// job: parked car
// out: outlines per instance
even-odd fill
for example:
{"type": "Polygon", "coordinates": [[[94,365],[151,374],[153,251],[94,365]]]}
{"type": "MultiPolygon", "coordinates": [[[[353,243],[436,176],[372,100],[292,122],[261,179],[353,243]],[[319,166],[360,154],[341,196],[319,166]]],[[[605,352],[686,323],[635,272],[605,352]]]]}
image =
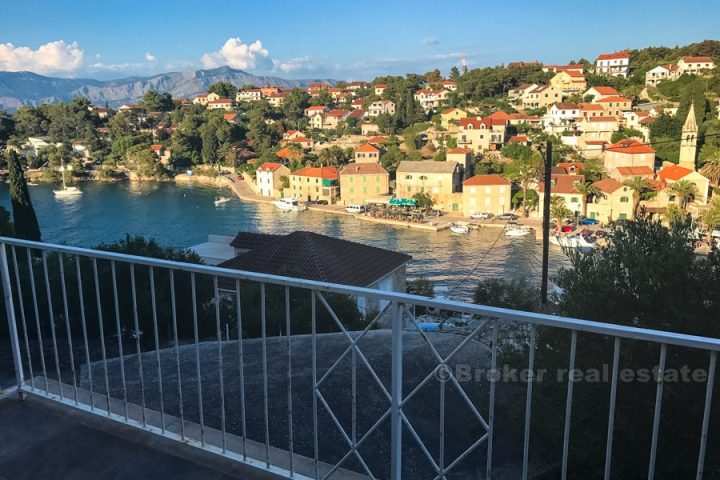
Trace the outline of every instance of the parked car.
{"type": "Polygon", "coordinates": [[[443,215],[443,212],[439,210],[430,210],[426,215],[429,217],[439,217],[443,215]]]}
{"type": "Polygon", "coordinates": [[[595,232],[595,236],[599,238],[605,238],[608,236],[608,232],[604,230],[598,230],[595,232]]]}
{"type": "Polygon", "coordinates": [[[237,179],[241,181],[244,180],[244,179],[243,175],[239,175],[238,174],[237,179]]]}
{"type": "Polygon", "coordinates": [[[479,212],[474,212],[470,214],[470,218],[475,219],[490,219],[494,217],[494,214],[490,212],[486,211],[483,211],[479,212]]]}
{"type": "Polygon", "coordinates": [[[600,222],[599,221],[593,218],[584,218],[579,221],[580,226],[581,225],[596,225],[600,222]]]}
{"type": "Polygon", "coordinates": [[[318,205],[328,205],[328,201],[326,200],[317,200],[315,203],[318,205]]]}
{"type": "Polygon", "coordinates": [[[499,220],[510,221],[518,220],[519,216],[516,215],[511,213],[504,213],[502,214],[497,216],[498,221],[499,220]]]}
{"type": "Polygon", "coordinates": [[[573,225],[564,225],[561,230],[563,233],[567,233],[571,232],[575,230],[575,226],[573,225]]]}

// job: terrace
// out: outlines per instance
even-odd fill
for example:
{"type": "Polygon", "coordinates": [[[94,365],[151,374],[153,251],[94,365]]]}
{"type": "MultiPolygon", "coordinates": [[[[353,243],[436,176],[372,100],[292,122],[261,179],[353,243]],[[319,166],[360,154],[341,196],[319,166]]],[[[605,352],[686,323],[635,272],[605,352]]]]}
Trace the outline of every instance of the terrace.
{"type": "Polygon", "coordinates": [[[693,475],[703,479],[706,455],[717,455],[711,420],[719,340],[354,287],[0,237],[0,264],[14,381],[1,384],[0,417],[4,436],[0,456],[0,476],[36,478],[51,474],[64,478],[357,478],[584,478],[586,471],[573,471],[573,456],[582,445],[573,411],[597,408],[604,453],[594,468],[595,475],[613,479],[614,458],[634,439],[616,436],[616,416],[626,384],[619,380],[621,353],[640,345],[657,355],[654,366],[661,372],[686,356],[701,360],[709,375],[695,386],[665,385],[664,375],[647,385],[648,403],[634,406],[651,417],[646,456],[636,459],[649,479],[663,462],[692,450],[693,475]],[[515,346],[515,362],[536,373],[536,356],[548,331],[564,335],[566,348],[556,352],[569,372],[581,365],[585,341],[609,346],[608,395],[587,406],[576,401],[584,385],[572,375],[559,384],[559,417],[537,408],[540,379],[532,372],[521,382],[493,381],[495,374],[463,376],[463,372],[496,372],[509,360],[501,358],[500,344],[515,346]],[[668,391],[692,387],[702,414],[687,421],[696,441],[677,449],[661,433],[668,416],[662,405],[668,391]],[[558,425],[557,458],[534,455],[533,424],[558,425]],[[425,332],[427,315],[454,324],[454,328],[425,332]],[[380,311],[357,311],[357,305],[387,305],[380,311]]]}

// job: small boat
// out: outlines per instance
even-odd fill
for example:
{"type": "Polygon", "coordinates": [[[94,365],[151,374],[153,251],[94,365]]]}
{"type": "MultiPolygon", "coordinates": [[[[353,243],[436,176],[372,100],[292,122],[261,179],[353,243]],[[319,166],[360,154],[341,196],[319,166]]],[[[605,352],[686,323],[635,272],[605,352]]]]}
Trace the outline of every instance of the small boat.
{"type": "Polygon", "coordinates": [[[307,204],[301,202],[295,197],[286,197],[279,200],[273,201],[273,204],[280,209],[284,211],[302,211],[307,210],[307,204]]]}
{"type": "Polygon", "coordinates": [[[28,181],[27,184],[29,186],[38,186],[38,183],[32,182],[33,181],[28,181]]]}
{"type": "Polygon", "coordinates": [[[63,184],[62,189],[53,190],[54,195],[58,197],[69,197],[82,195],[83,193],[81,190],[74,186],[67,187],[65,179],[65,166],[64,161],[61,157],[61,162],[62,180],[63,184]]]}
{"type": "Polygon", "coordinates": [[[469,227],[466,225],[452,223],[450,227],[451,232],[459,234],[465,234],[469,233],[469,227]]]}
{"type": "Polygon", "coordinates": [[[214,204],[215,206],[219,206],[229,202],[231,201],[231,198],[227,197],[219,197],[214,200],[214,204]]]}
{"type": "Polygon", "coordinates": [[[505,235],[509,237],[520,237],[525,236],[531,233],[531,228],[527,226],[521,225],[510,224],[505,227],[505,235]]]}
{"type": "Polygon", "coordinates": [[[78,196],[84,193],[76,187],[72,186],[69,187],[65,186],[61,189],[57,190],[53,190],[54,195],[58,197],[63,197],[78,196]]]}
{"type": "Polygon", "coordinates": [[[560,235],[556,234],[554,235],[550,235],[549,239],[550,243],[566,248],[572,248],[591,249],[595,247],[595,239],[594,237],[579,235],[560,235]]]}

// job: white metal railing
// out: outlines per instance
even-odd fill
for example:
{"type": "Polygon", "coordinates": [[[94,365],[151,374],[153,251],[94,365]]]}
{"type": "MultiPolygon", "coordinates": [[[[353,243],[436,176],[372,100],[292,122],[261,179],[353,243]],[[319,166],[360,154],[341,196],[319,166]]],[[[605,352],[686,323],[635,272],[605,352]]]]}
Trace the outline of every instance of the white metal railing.
{"type": "MultiPolygon", "coordinates": [[[[481,401],[461,384],[450,368],[469,343],[481,336],[489,343],[489,369],[497,368],[499,322],[528,326],[528,370],[531,374],[526,386],[521,477],[528,478],[537,327],[561,329],[570,332],[569,371],[575,368],[578,333],[599,335],[614,340],[604,473],[610,479],[621,341],[640,341],[660,345],[659,372],[665,369],[668,347],[683,347],[708,351],[709,363],[696,475],[703,476],[719,339],[702,337],[503,309],[447,300],[114,253],[0,237],[0,270],[17,386],[21,393],[41,396],[216,453],[284,477],[305,478],[351,477],[357,473],[373,478],[448,478],[483,445],[485,449],[474,458],[483,463],[485,478],[492,478],[496,396],[495,382],[487,381],[488,395],[481,401]],[[478,321],[445,350],[435,346],[437,338],[424,332],[414,311],[419,307],[474,316],[478,321]],[[446,441],[459,433],[449,430],[446,390],[450,388],[480,427],[478,436],[461,452],[448,457],[446,441]],[[439,401],[430,405],[439,416],[437,438],[424,438],[410,419],[409,406],[428,387],[438,388],[439,401]],[[361,298],[388,306],[381,312],[367,312],[361,326],[348,327],[333,298],[361,298]],[[418,338],[435,365],[414,384],[408,384],[405,344],[418,338]],[[407,474],[407,437],[429,467],[424,473],[407,474]],[[389,338],[389,366],[371,361],[363,350],[389,338]],[[367,445],[387,442],[386,456],[366,454],[367,445]],[[361,415],[376,403],[376,416],[361,428],[361,415]],[[384,319],[390,322],[386,337],[370,335],[384,319]],[[320,349],[343,338],[347,346],[327,352],[320,349]],[[328,395],[344,392],[348,388],[349,402],[334,400],[328,395]],[[333,375],[349,376],[349,387],[343,387],[333,375]],[[320,439],[334,429],[335,441],[320,439]],[[208,373],[210,362],[218,366],[208,373]],[[367,375],[362,387],[358,378],[367,375]]],[[[560,476],[567,479],[574,383],[567,380],[560,476]]],[[[649,479],[654,475],[663,396],[663,375],[659,375],[656,387],[651,449],[648,461],[649,479]]]]}

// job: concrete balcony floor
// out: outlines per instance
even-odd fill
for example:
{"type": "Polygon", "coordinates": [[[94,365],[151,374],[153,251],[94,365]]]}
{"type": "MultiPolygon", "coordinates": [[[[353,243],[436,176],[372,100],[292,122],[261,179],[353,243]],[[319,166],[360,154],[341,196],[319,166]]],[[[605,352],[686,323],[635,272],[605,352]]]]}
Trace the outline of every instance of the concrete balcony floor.
{"type": "Polygon", "coordinates": [[[13,395],[0,401],[0,429],[2,436],[0,447],[0,480],[53,478],[78,480],[85,479],[183,479],[216,480],[271,478],[257,471],[242,472],[243,466],[213,455],[133,428],[32,396],[22,400],[13,395]]]}

